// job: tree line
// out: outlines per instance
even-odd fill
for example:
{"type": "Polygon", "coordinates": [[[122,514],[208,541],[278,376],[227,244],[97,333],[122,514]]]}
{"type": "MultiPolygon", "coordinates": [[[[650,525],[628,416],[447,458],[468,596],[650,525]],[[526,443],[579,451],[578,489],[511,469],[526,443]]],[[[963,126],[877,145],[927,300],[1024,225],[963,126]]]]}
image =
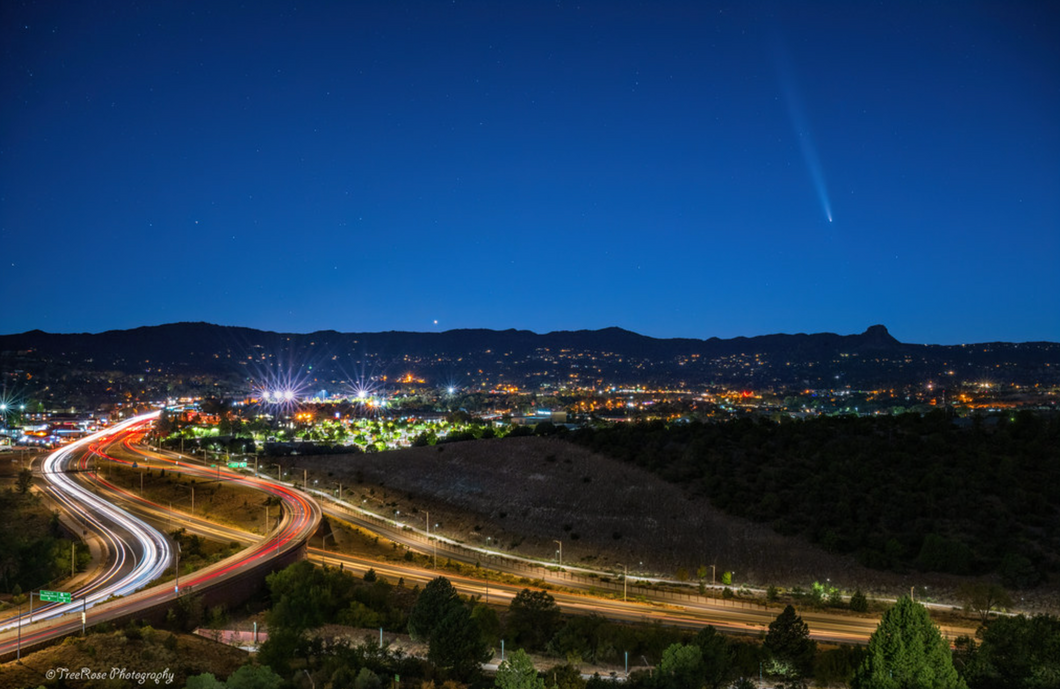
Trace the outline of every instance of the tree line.
{"type": "Polygon", "coordinates": [[[940,410],[925,415],[911,414],[875,417],[838,416],[798,420],[743,419],[719,423],[652,422],[579,429],[565,435],[572,441],[603,454],[634,464],[709,500],[724,512],[769,524],[780,534],[805,537],[831,552],[855,555],[862,564],[876,569],[936,571],[958,574],[998,573],[1009,588],[1032,587],[1060,568],[1060,417],[1024,411],[958,423],[940,410]]]}

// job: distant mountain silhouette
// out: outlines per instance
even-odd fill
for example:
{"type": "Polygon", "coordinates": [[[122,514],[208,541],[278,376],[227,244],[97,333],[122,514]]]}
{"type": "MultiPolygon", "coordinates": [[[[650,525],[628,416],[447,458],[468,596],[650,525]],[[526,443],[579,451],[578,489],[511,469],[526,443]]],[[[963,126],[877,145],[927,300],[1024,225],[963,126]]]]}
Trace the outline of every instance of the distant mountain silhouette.
{"type": "Polygon", "coordinates": [[[285,368],[312,376],[313,385],[324,387],[362,375],[395,378],[408,372],[433,384],[481,385],[508,381],[521,387],[562,386],[573,380],[581,384],[715,384],[772,387],[868,387],[882,385],[915,385],[931,379],[949,385],[972,380],[1056,384],[1060,375],[1060,343],[993,343],[953,346],[902,344],[882,325],[873,325],[861,334],[783,334],[725,339],[653,338],[615,327],[598,330],[559,331],[539,334],[524,330],[459,329],[436,333],[403,332],[341,333],[330,330],[301,335],[193,322],[186,322],[91,334],[51,334],[38,330],[0,337],[0,361],[4,372],[48,366],[53,375],[64,367],[81,371],[225,376],[232,380],[251,380],[285,368]]]}

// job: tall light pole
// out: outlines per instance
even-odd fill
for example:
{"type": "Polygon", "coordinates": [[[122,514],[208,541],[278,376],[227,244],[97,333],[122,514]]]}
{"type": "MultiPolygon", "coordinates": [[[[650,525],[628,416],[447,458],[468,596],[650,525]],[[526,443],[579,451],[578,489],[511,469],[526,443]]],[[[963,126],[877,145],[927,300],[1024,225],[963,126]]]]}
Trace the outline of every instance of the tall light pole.
{"type": "Polygon", "coordinates": [[[173,485],[191,490],[191,512],[193,515],[195,510],[194,489],[194,485],[186,485],[182,483],[178,482],[173,485]]]}
{"type": "Polygon", "coordinates": [[[334,533],[327,533],[322,536],[322,564],[326,564],[326,548],[325,544],[326,542],[326,538],[330,536],[334,539],[334,533]]]}
{"type": "Polygon", "coordinates": [[[716,586],[716,577],[715,579],[716,568],[713,564],[709,567],[711,567],[712,575],[712,586],[716,586]]]}
{"type": "Polygon", "coordinates": [[[179,596],[179,556],[181,551],[181,547],[179,541],[175,542],[177,547],[175,553],[175,594],[179,596]]]}
{"type": "Polygon", "coordinates": [[[557,540],[553,541],[558,544],[559,548],[558,553],[558,562],[560,567],[562,567],[562,541],[557,540]]]}
{"type": "Polygon", "coordinates": [[[431,537],[430,528],[429,510],[425,510],[426,520],[426,531],[428,539],[432,543],[433,563],[433,568],[437,570],[437,539],[431,537]]]}
{"type": "Polygon", "coordinates": [[[623,602],[627,601],[627,596],[628,574],[628,565],[623,564],[624,571],[623,582],[623,602]]]}

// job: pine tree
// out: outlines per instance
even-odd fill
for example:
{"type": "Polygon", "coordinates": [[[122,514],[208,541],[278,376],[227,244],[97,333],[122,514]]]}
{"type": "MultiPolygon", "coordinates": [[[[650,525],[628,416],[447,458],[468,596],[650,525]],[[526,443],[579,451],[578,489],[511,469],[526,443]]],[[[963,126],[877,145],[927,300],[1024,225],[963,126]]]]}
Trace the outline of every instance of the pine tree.
{"type": "Polygon", "coordinates": [[[409,615],[408,629],[412,638],[423,641],[429,640],[435,629],[452,608],[461,606],[459,595],[449,580],[444,577],[437,577],[427,584],[419,595],[409,615]]]}
{"type": "Polygon", "coordinates": [[[856,672],[851,685],[852,689],[902,689],[909,687],[920,689],[967,689],[967,685],[959,676],[953,665],[950,647],[938,628],[931,620],[925,607],[904,596],[884,614],[878,627],[870,639],[866,658],[856,672]]]}
{"type": "Polygon", "coordinates": [[[524,650],[518,649],[499,665],[495,680],[495,686],[501,689],[544,689],[545,681],[539,677],[530,657],[524,650]]]}
{"type": "Polygon", "coordinates": [[[482,637],[479,627],[472,619],[467,607],[458,602],[450,608],[434,629],[430,636],[428,652],[428,660],[437,666],[446,670],[454,677],[462,681],[466,681],[475,675],[492,654],[482,637]]]}
{"type": "Polygon", "coordinates": [[[812,672],[813,661],[816,651],[816,642],[809,638],[809,627],[789,604],[769,626],[769,630],[763,645],[774,661],[774,666],[779,673],[784,675],[807,676],[812,672]]]}

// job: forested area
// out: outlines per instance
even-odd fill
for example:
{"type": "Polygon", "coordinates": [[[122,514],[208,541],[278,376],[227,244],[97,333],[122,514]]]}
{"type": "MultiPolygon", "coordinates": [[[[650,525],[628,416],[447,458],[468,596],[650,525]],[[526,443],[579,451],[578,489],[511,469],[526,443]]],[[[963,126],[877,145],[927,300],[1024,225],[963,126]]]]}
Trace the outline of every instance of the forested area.
{"type": "MultiPolygon", "coordinates": [[[[57,513],[49,512],[41,505],[40,498],[30,490],[32,475],[28,469],[20,471],[14,488],[0,491],[0,531],[0,592],[18,593],[41,587],[71,569],[71,551],[69,543],[63,539],[63,533],[57,513]]],[[[77,558],[76,569],[83,568],[89,557],[87,549],[80,545],[73,556],[77,558]]]]}
{"type": "Polygon", "coordinates": [[[578,429],[567,436],[573,441],[603,454],[636,464],[711,500],[712,504],[730,514],[770,524],[780,534],[805,537],[831,552],[855,554],[862,564],[878,569],[935,571],[962,574],[998,572],[1009,588],[1030,587],[1060,569],[1060,418],[1026,411],[958,421],[940,412],[874,417],[835,416],[800,420],[743,419],[722,423],[653,422],[578,429]]]}

